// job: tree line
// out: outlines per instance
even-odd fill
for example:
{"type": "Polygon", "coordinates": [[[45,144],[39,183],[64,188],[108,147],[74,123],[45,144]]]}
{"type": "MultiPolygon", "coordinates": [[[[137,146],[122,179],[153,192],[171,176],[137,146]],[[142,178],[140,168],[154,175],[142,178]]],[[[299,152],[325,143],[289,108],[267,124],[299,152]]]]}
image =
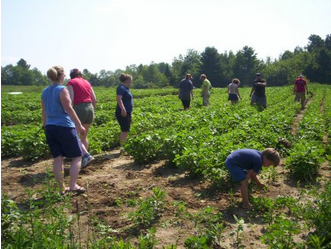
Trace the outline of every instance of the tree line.
{"type": "MultiPolygon", "coordinates": [[[[98,73],[91,73],[87,68],[82,71],[85,78],[94,86],[104,86],[109,87],[118,85],[118,76],[122,71],[131,74],[134,79],[134,88],[156,88],[172,86],[178,87],[180,81],[186,73],[190,73],[193,77],[193,82],[196,87],[200,87],[202,82],[198,79],[202,73],[206,74],[214,87],[226,87],[233,78],[239,78],[242,86],[250,86],[254,78],[256,72],[262,73],[270,86],[279,86],[288,84],[292,84],[297,76],[302,73],[310,81],[325,84],[331,84],[331,34],[324,39],[317,35],[313,35],[309,36],[307,46],[303,48],[297,47],[292,51],[288,50],[281,54],[278,59],[272,61],[269,57],[266,61],[258,59],[255,51],[252,47],[246,46],[236,53],[231,51],[222,53],[219,53],[215,47],[206,47],[202,54],[190,48],[185,55],[180,55],[174,58],[171,64],[162,62],[157,64],[153,62],[148,65],[133,65],[127,66],[124,70],[120,69],[113,71],[102,70],[98,73]]],[[[1,68],[1,80],[3,85],[48,85],[47,77],[40,72],[37,68],[31,69],[25,60],[21,59],[16,66],[10,65],[1,68]]]]}

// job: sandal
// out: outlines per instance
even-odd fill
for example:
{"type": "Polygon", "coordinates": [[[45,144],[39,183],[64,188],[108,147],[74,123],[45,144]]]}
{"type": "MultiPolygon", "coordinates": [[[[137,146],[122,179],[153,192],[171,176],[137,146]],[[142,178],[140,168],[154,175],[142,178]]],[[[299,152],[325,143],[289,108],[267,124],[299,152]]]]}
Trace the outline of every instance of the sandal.
{"type": "Polygon", "coordinates": [[[80,187],[77,189],[73,189],[75,190],[70,189],[69,192],[74,193],[77,195],[81,194],[87,191],[86,190],[84,187],[80,187]]]}
{"type": "Polygon", "coordinates": [[[61,195],[63,196],[64,195],[70,191],[70,188],[69,187],[65,187],[64,191],[61,191],[60,194],[61,195]]]}

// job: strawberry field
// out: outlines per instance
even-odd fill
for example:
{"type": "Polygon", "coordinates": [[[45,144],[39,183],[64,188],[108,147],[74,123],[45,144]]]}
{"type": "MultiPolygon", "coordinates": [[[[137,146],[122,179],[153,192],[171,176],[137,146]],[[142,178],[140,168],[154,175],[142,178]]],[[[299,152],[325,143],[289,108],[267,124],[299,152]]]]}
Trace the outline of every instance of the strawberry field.
{"type": "Polygon", "coordinates": [[[189,111],[184,111],[177,96],[178,90],[174,88],[141,90],[133,89],[134,103],[133,124],[125,147],[127,155],[121,157],[118,153],[120,129],[114,115],[116,103],[115,88],[94,88],[97,98],[96,117],[89,134],[90,152],[96,156],[96,161],[82,171],[79,180],[88,190],[86,196],[60,196],[55,193],[49,151],[41,125],[40,88],[22,88],[23,94],[13,95],[7,92],[11,89],[2,88],[1,113],[2,197],[2,245],[16,247],[23,245],[37,249],[51,245],[55,247],[132,248],[325,248],[331,247],[331,201],[330,166],[328,162],[331,158],[331,85],[310,84],[307,104],[305,110],[300,110],[301,104],[294,102],[293,86],[266,88],[268,108],[264,110],[250,106],[249,94],[250,88],[239,89],[243,99],[233,106],[228,102],[225,88],[213,88],[209,107],[203,107],[199,88],[194,91],[195,96],[189,111]],[[269,188],[260,191],[252,183],[250,187],[254,209],[249,211],[241,209],[238,185],[232,183],[224,164],[226,158],[234,149],[247,148],[262,150],[267,147],[277,148],[282,158],[280,166],[264,170],[260,177],[269,188]]]}

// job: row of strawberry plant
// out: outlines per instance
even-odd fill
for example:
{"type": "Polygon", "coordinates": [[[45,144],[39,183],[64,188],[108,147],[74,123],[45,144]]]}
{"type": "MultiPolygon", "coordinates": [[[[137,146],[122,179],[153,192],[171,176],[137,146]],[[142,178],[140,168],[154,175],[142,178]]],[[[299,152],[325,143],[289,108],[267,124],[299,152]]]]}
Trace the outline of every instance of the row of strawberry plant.
{"type": "Polygon", "coordinates": [[[176,155],[176,164],[181,167],[187,168],[191,171],[199,174],[213,181],[218,181],[228,174],[224,166],[225,159],[231,151],[243,148],[252,148],[260,150],[264,149],[266,147],[279,147],[279,137],[288,137],[291,125],[293,121],[293,114],[297,109],[290,97],[286,100],[262,112],[259,112],[247,119],[235,129],[222,135],[213,137],[210,141],[202,141],[201,143],[197,143],[196,146],[187,150],[181,155],[176,155]],[[275,113],[280,113],[277,115],[273,114],[275,113]]]}
{"type": "MultiPolygon", "coordinates": [[[[223,165],[226,157],[233,149],[246,147],[260,149],[264,147],[277,145],[279,135],[288,136],[293,119],[293,114],[297,111],[298,107],[294,104],[288,88],[274,88],[274,92],[271,91],[274,105],[264,112],[259,112],[254,108],[249,106],[248,101],[242,105],[231,107],[225,112],[220,112],[219,116],[223,115],[225,119],[219,119],[211,125],[199,124],[199,129],[192,131],[190,125],[192,118],[188,119],[179,120],[179,124],[184,123],[185,126],[171,127],[153,132],[147,132],[133,138],[129,141],[128,149],[138,162],[149,162],[150,160],[166,158],[174,162],[181,168],[190,170],[191,173],[195,173],[217,179],[225,173],[223,165]],[[224,114],[229,112],[234,117],[239,117],[236,121],[227,125],[228,118],[224,114]],[[219,130],[219,126],[225,126],[220,132],[214,132],[219,130]],[[278,115],[271,115],[274,113],[281,113],[278,115]],[[262,130],[264,134],[260,134],[262,130]],[[241,116],[245,118],[240,119],[241,116]]],[[[210,114],[214,112],[213,108],[203,110],[210,114]]],[[[195,111],[194,116],[198,113],[195,111]]]]}
{"type": "Polygon", "coordinates": [[[256,197],[251,200],[254,206],[254,217],[261,216],[263,222],[267,223],[264,233],[260,240],[270,248],[329,248],[331,245],[331,224],[329,220],[331,213],[331,201],[330,197],[331,191],[331,182],[327,182],[324,191],[316,187],[307,191],[302,188],[298,197],[283,196],[279,196],[273,200],[267,197],[256,197]]]}
{"type": "Polygon", "coordinates": [[[289,169],[291,175],[295,178],[301,180],[309,180],[317,176],[318,170],[320,166],[320,163],[324,162],[325,149],[323,143],[323,138],[325,131],[325,120],[322,112],[321,111],[321,105],[325,96],[326,89],[321,86],[317,88],[313,87],[309,90],[313,91],[314,95],[309,105],[307,106],[302,119],[299,123],[298,133],[296,142],[294,143],[289,155],[286,160],[286,168],[289,169]]]}
{"type": "Polygon", "coordinates": [[[331,161],[331,142],[330,144],[331,138],[331,87],[329,86],[326,91],[325,94],[324,101],[323,106],[324,104],[324,115],[326,127],[325,126],[326,136],[326,143],[327,141],[326,148],[326,156],[327,160],[331,161]]]}

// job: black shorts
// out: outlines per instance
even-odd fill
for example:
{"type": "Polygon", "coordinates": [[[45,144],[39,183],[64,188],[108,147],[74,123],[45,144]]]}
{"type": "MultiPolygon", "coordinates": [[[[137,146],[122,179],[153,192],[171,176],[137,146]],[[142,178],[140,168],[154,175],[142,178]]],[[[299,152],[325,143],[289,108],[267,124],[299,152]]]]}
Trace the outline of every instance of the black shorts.
{"type": "Polygon", "coordinates": [[[130,131],[131,119],[131,113],[127,113],[127,116],[126,117],[122,117],[121,113],[116,112],[115,114],[116,118],[118,121],[120,125],[122,133],[123,132],[128,132],[130,131]]]}
{"type": "Polygon", "coordinates": [[[228,100],[238,100],[238,98],[237,94],[229,94],[229,96],[228,100]]]}
{"type": "Polygon", "coordinates": [[[75,128],[58,126],[54,125],[46,125],[46,129],[45,132],[47,144],[48,144],[53,158],[55,158],[59,156],[63,156],[69,158],[74,158],[82,156],[81,143],[78,137],[77,132],[75,128]]]}
{"type": "Polygon", "coordinates": [[[190,100],[181,100],[184,107],[190,107],[190,100]]]}

